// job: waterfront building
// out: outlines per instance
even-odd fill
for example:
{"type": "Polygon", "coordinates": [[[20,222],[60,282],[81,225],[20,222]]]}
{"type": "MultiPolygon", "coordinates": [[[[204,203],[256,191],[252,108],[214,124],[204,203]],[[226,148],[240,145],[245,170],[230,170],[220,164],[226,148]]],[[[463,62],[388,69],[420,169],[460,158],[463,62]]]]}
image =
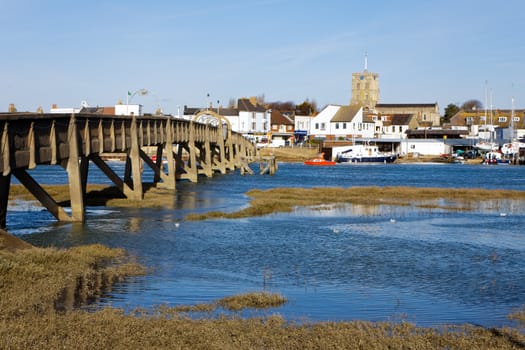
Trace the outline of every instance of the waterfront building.
{"type": "Polygon", "coordinates": [[[284,140],[285,142],[288,141],[294,137],[294,121],[287,115],[277,110],[271,110],[271,137],[273,140],[280,139],[284,140]]]}
{"type": "Polygon", "coordinates": [[[199,108],[184,106],[183,116],[182,118],[190,120],[199,112],[207,110],[211,110],[225,117],[230,123],[233,131],[240,133],[254,139],[258,140],[269,135],[270,131],[271,111],[258,103],[255,98],[240,98],[237,102],[237,107],[227,108],[219,107],[213,109],[211,105],[209,108],[199,108]]]}
{"type": "Polygon", "coordinates": [[[309,132],[311,125],[311,123],[312,119],[316,116],[310,115],[301,115],[295,114],[294,119],[294,139],[296,143],[305,141],[309,134],[309,132]]]}
{"type": "Polygon", "coordinates": [[[405,103],[395,104],[387,103],[378,103],[375,107],[375,113],[383,115],[414,115],[419,126],[428,127],[436,127],[440,126],[441,120],[438,103],[405,103]]]}
{"type": "Polygon", "coordinates": [[[414,114],[405,114],[383,115],[376,115],[374,114],[369,116],[375,123],[375,128],[374,137],[384,139],[403,139],[407,138],[407,131],[411,129],[416,129],[420,126],[414,114]]]}
{"type": "Polygon", "coordinates": [[[473,110],[469,111],[461,110],[450,119],[450,124],[451,128],[462,129],[467,130],[469,136],[482,138],[487,140],[492,139],[496,142],[500,143],[504,143],[516,138],[520,139],[525,137],[525,109],[513,110],[496,109],[491,111],[479,110],[473,110]]]}
{"type": "Polygon", "coordinates": [[[374,122],[369,118],[364,116],[363,111],[363,107],[359,106],[350,106],[328,105],[316,116],[311,120],[310,129],[310,137],[314,138],[327,140],[372,138],[374,134],[374,122]]]}

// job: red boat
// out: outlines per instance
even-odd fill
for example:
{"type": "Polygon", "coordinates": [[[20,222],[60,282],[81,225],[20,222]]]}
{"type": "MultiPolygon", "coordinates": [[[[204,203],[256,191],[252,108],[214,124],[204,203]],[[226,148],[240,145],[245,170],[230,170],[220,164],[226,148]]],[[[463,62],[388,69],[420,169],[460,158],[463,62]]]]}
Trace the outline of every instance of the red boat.
{"type": "Polygon", "coordinates": [[[305,165],[316,166],[331,166],[336,165],[336,162],[334,161],[324,159],[324,153],[322,153],[318,155],[318,157],[308,160],[304,162],[305,165]]]}

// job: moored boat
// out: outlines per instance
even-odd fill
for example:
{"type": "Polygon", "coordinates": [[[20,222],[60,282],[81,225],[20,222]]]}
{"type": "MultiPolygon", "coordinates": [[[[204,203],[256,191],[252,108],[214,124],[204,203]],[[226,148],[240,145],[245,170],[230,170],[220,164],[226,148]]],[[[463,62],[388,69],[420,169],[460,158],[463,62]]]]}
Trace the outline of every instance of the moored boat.
{"type": "Polygon", "coordinates": [[[397,158],[396,154],[391,154],[380,152],[377,146],[367,145],[353,145],[347,149],[340,152],[336,157],[336,161],[340,163],[342,162],[355,163],[367,162],[382,163],[390,163],[394,162],[397,158]]]}
{"type": "Polygon", "coordinates": [[[305,165],[316,166],[331,166],[336,165],[336,162],[331,160],[326,160],[324,157],[324,153],[320,153],[318,156],[318,157],[305,161],[304,162],[305,165]]]}
{"type": "Polygon", "coordinates": [[[497,143],[484,141],[480,141],[474,145],[474,149],[475,148],[481,151],[486,152],[495,151],[499,149],[499,145],[497,143]]]}
{"type": "Polygon", "coordinates": [[[502,158],[502,154],[499,152],[492,151],[486,153],[483,162],[483,164],[491,165],[504,164],[506,165],[511,163],[509,159],[504,159],[502,158]]]}

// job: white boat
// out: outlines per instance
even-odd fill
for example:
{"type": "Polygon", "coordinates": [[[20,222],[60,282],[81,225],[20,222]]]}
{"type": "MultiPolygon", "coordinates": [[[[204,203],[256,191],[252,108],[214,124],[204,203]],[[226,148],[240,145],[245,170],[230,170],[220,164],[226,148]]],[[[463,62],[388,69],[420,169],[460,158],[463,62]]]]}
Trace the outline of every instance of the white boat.
{"type": "Polygon", "coordinates": [[[499,145],[497,143],[484,141],[480,141],[474,145],[474,149],[475,148],[481,151],[486,152],[495,151],[499,149],[499,145]]]}
{"type": "Polygon", "coordinates": [[[352,163],[370,162],[381,163],[390,163],[394,162],[398,157],[394,154],[384,153],[379,151],[378,147],[374,145],[354,145],[340,152],[336,156],[336,161],[339,163],[345,162],[352,163]]]}
{"type": "Polygon", "coordinates": [[[502,145],[501,150],[502,154],[508,156],[512,155],[520,153],[519,152],[520,148],[525,148],[525,143],[521,142],[513,142],[511,143],[506,143],[502,145]]]}

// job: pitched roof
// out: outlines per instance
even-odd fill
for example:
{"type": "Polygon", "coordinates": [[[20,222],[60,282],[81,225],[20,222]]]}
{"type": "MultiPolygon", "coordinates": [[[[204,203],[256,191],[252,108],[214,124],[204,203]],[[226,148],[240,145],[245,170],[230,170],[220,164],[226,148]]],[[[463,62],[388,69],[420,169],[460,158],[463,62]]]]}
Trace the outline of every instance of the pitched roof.
{"type": "Polygon", "coordinates": [[[417,108],[426,107],[436,107],[438,103],[430,103],[412,104],[408,103],[398,104],[387,104],[384,103],[380,104],[376,104],[376,108],[408,108],[413,107],[411,108],[419,107],[417,108]]]}
{"type": "Polygon", "coordinates": [[[294,122],[288,117],[282,114],[280,111],[276,110],[272,110],[271,115],[271,124],[274,125],[294,125],[294,122]]]}
{"type": "Polygon", "coordinates": [[[258,112],[264,112],[266,111],[265,107],[258,104],[254,104],[247,98],[241,98],[239,99],[238,100],[238,109],[239,111],[258,112]]]}
{"type": "Polygon", "coordinates": [[[184,106],[184,109],[183,114],[186,115],[193,115],[201,111],[202,109],[203,108],[194,107],[190,107],[184,106]]]}
{"type": "Polygon", "coordinates": [[[334,116],[331,120],[331,122],[351,122],[355,116],[359,111],[362,108],[359,106],[354,105],[350,106],[341,106],[334,116]]]}
{"type": "Polygon", "coordinates": [[[239,110],[235,108],[224,108],[220,107],[218,110],[218,114],[222,115],[223,116],[238,116],[239,112],[239,110]]]}
{"type": "Polygon", "coordinates": [[[408,125],[413,117],[415,115],[411,114],[395,114],[397,115],[393,115],[391,119],[391,125],[408,125]]]}

